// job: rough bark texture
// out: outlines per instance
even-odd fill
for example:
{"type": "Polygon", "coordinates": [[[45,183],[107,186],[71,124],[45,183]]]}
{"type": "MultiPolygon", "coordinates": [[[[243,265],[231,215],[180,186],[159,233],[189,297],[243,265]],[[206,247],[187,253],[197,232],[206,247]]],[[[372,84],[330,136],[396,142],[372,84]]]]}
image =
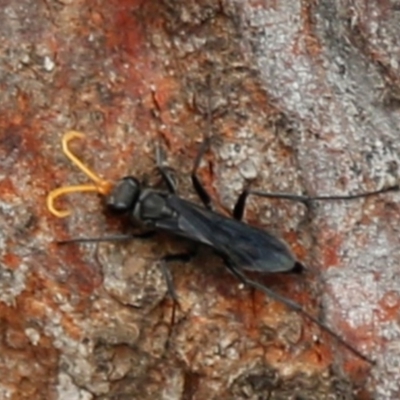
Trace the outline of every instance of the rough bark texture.
{"type": "Polygon", "coordinates": [[[87,133],[87,141],[74,144],[74,151],[100,174],[114,180],[127,174],[154,177],[154,143],[160,139],[167,151],[169,164],[175,169],[181,195],[197,201],[187,178],[206,124],[207,76],[211,76],[214,142],[199,173],[220,208],[230,210],[242,188],[249,184],[264,190],[316,194],[341,194],[372,190],[397,181],[399,168],[399,110],[400,12],[393,1],[336,1],[130,0],[66,1],[0,0],[0,399],[339,399],[396,399],[400,397],[399,347],[400,257],[398,219],[400,194],[394,193],[358,201],[319,203],[308,212],[300,205],[252,197],[245,218],[283,237],[312,272],[302,277],[256,277],[286,296],[305,305],[311,313],[319,314],[347,341],[378,362],[372,369],[299,315],[259,293],[241,287],[216,257],[205,251],[189,263],[170,265],[181,306],[171,327],[172,306],[157,261],[163,254],[181,252],[187,245],[163,236],[133,243],[59,246],[54,240],[83,236],[88,237],[121,231],[124,227],[104,213],[98,197],[82,193],[59,202],[74,210],[68,219],[58,220],[47,211],[44,198],[53,187],[87,181],[64,157],[59,144],[64,130],[77,129],[87,133]]]}

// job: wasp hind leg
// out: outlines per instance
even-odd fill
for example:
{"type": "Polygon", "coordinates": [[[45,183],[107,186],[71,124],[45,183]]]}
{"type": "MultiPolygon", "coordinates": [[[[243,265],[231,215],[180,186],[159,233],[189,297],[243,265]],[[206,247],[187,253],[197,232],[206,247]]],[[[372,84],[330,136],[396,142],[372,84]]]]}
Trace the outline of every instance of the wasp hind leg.
{"type": "Polygon", "coordinates": [[[280,295],[264,285],[249,278],[241,271],[226,260],[224,260],[227,268],[236,278],[244,284],[252,288],[257,289],[265,293],[268,297],[285,305],[289,308],[299,313],[317,325],[323,330],[333,337],[336,341],[355,355],[373,366],[375,362],[363,354],[342,338],[339,334],[334,331],[323,322],[309,313],[299,304],[285,297],[280,295]]]}

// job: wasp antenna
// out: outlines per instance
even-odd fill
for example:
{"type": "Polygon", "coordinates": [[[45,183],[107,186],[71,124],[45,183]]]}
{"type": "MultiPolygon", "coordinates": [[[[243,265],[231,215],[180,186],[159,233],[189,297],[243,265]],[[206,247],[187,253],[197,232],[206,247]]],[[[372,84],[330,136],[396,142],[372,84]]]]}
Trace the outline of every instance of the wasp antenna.
{"type": "Polygon", "coordinates": [[[47,207],[52,214],[60,218],[64,218],[72,213],[68,210],[61,210],[57,209],[54,205],[55,199],[63,195],[71,193],[82,192],[94,192],[101,193],[96,185],[92,184],[82,184],[84,185],[67,186],[58,188],[50,192],[47,197],[47,207]]]}
{"type": "Polygon", "coordinates": [[[96,192],[103,195],[106,195],[110,193],[112,186],[111,182],[108,181],[101,178],[89,168],[71,152],[68,145],[70,141],[76,138],[84,138],[85,134],[75,131],[67,131],[62,138],[62,149],[67,158],[94,182],[94,184],[86,184],[71,186],[60,187],[50,192],[47,197],[47,207],[52,214],[60,218],[70,215],[70,210],[58,210],[54,205],[55,199],[66,194],[80,192],[96,192]]]}
{"type": "Polygon", "coordinates": [[[80,132],[71,130],[65,133],[62,139],[62,147],[64,153],[70,161],[74,164],[86,175],[99,186],[99,193],[103,194],[107,194],[110,189],[110,183],[107,181],[101,178],[73,154],[69,148],[69,142],[74,139],[78,138],[82,139],[86,136],[80,132]]]}

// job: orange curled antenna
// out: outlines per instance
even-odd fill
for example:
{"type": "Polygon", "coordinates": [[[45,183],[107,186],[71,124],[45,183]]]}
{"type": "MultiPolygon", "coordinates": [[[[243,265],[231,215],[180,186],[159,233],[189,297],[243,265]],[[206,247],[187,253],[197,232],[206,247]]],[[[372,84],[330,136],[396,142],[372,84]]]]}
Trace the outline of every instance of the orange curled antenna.
{"type": "Polygon", "coordinates": [[[71,140],[78,138],[82,139],[85,138],[85,134],[75,131],[67,131],[62,138],[62,146],[63,152],[71,162],[77,166],[80,170],[92,180],[94,184],[90,183],[79,185],[60,187],[50,192],[47,197],[47,208],[52,214],[60,218],[68,216],[71,212],[68,210],[59,210],[54,205],[55,200],[59,197],[66,194],[80,192],[95,192],[106,196],[111,191],[112,185],[110,182],[101,178],[89,168],[70,151],[68,145],[71,140]]]}

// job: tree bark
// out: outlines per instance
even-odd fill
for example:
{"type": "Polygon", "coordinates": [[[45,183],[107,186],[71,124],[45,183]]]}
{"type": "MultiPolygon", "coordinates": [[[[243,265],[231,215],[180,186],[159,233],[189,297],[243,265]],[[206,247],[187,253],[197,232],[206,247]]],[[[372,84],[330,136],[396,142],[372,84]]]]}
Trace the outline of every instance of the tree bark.
{"type": "Polygon", "coordinates": [[[163,255],[183,252],[191,245],[166,235],[131,242],[60,246],[55,241],[77,237],[96,237],[124,231],[128,227],[103,211],[99,197],[80,192],[56,203],[73,211],[69,217],[57,220],[46,208],[45,196],[54,188],[88,181],[62,154],[60,142],[63,132],[72,129],[84,132],[87,139],[71,143],[74,152],[100,175],[112,181],[129,174],[156,183],[154,149],[159,141],[178,182],[180,196],[198,202],[188,177],[200,143],[206,133],[214,140],[198,172],[220,212],[229,212],[245,186],[267,191],[315,195],[353,194],[397,184],[399,172],[399,9],[390,1],[236,1],[232,0],[146,1],[18,1],[0,1],[0,108],[0,398],[23,399],[332,399],[397,399],[400,395],[398,366],[400,261],[398,232],[399,194],[394,192],[358,200],[314,203],[308,208],[293,202],[250,197],[244,219],[285,239],[308,271],[302,276],[253,276],[282,295],[302,304],[358,350],[377,362],[371,367],[303,317],[262,294],[244,287],[225,269],[221,260],[206,249],[188,263],[170,264],[180,306],[174,310],[158,262],[163,255]],[[211,127],[207,120],[208,106],[212,113],[211,127]]]}

